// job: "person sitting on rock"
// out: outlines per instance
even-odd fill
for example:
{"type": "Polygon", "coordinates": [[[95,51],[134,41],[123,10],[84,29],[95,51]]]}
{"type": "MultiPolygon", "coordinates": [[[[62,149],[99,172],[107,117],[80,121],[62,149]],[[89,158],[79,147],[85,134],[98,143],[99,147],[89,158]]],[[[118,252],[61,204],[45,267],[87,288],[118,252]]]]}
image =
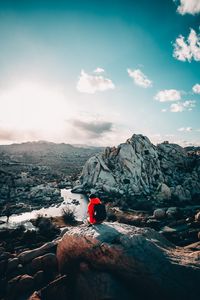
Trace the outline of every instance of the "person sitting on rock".
{"type": "Polygon", "coordinates": [[[105,206],[101,201],[95,194],[91,194],[89,197],[88,212],[88,219],[87,219],[90,225],[96,224],[100,224],[101,223],[106,219],[106,213],[105,206]]]}

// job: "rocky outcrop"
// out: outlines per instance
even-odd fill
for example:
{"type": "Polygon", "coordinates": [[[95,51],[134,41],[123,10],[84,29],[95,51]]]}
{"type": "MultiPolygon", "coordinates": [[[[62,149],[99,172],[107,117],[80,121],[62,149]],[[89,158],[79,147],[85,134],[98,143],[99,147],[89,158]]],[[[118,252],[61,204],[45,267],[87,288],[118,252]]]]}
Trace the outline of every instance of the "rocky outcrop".
{"type": "Polygon", "coordinates": [[[199,292],[200,268],[199,251],[193,252],[189,249],[177,248],[170,243],[161,235],[152,229],[148,228],[139,228],[125,224],[113,223],[106,223],[92,227],[82,226],[68,230],[59,243],[57,249],[57,256],[59,267],[61,274],[71,277],[74,294],[70,299],[78,299],[82,300],[87,299],[95,300],[100,299],[139,299],[169,299],[173,300],[178,299],[194,299],[198,298],[199,292]]]}
{"type": "MultiPolygon", "coordinates": [[[[124,299],[138,299],[142,300],[148,298],[160,299],[161,294],[163,299],[193,299],[196,295],[197,280],[199,280],[199,243],[198,239],[199,225],[198,208],[194,209],[191,218],[187,213],[183,216],[181,210],[174,207],[166,209],[162,209],[162,216],[157,209],[152,217],[146,212],[133,211],[125,212],[115,208],[110,208],[109,213],[114,213],[117,220],[122,223],[112,222],[90,227],[84,225],[73,227],[68,226],[62,230],[62,234],[52,241],[35,248],[30,240],[19,250],[18,246],[11,251],[10,245],[5,243],[9,232],[2,232],[3,239],[0,245],[0,297],[7,300],[28,299],[54,299],[59,295],[60,300],[72,299],[89,299],[93,300],[108,299],[121,299],[122,295],[124,299]],[[187,247],[182,248],[174,246],[162,236],[164,235],[170,240],[187,247]],[[149,226],[161,231],[162,235],[149,228],[143,228],[149,226]],[[182,220],[174,219],[178,214],[182,215],[182,220]],[[185,236],[185,232],[191,232],[190,236],[185,236]],[[183,234],[187,241],[181,239],[183,234]],[[31,248],[27,249],[29,243],[31,248]]],[[[19,229],[13,237],[13,245],[17,239],[15,235],[20,233],[19,229]]],[[[33,234],[29,237],[33,240],[33,234]]]]}
{"type": "Polygon", "coordinates": [[[17,255],[5,251],[2,246],[0,250],[0,295],[1,299],[15,300],[16,299],[26,299],[30,296],[33,291],[46,285],[50,282],[54,280],[58,275],[58,268],[57,259],[55,254],[57,246],[58,240],[52,240],[54,241],[45,244],[38,248],[30,250],[24,251],[17,255]]]}
{"type": "Polygon", "coordinates": [[[49,205],[62,202],[63,200],[60,189],[58,187],[57,183],[53,182],[40,184],[37,184],[38,179],[30,176],[29,172],[22,172],[19,174],[6,172],[0,169],[0,216],[6,215],[6,206],[9,206],[9,214],[18,214],[30,210],[30,206],[38,208],[49,205]]]}
{"type": "Polygon", "coordinates": [[[189,157],[185,149],[175,144],[170,144],[165,142],[156,146],[152,144],[148,138],[142,135],[134,135],[124,143],[120,144],[117,148],[106,148],[104,152],[90,158],[85,165],[82,172],[79,184],[73,190],[74,192],[79,191],[87,192],[92,190],[97,193],[122,196],[128,197],[137,196],[149,196],[159,202],[166,201],[175,203],[175,201],[191,201],[200,200],[200,157],[189,157]]]}

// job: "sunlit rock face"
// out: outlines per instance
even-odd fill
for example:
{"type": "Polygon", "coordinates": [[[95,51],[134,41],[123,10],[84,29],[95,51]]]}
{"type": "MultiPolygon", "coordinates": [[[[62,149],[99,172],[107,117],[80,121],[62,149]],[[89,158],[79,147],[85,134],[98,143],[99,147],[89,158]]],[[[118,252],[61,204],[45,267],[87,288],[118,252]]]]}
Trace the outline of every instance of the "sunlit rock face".
{"type": "Polygon", "coordinates": [[[136,196],[150,196],[160,201],[163,199],[170,200],[175,198],[182,201],[187,201],[200,194],[200,185],[199,181],[200,175],[199,158],[188,157],[185,149],[175,144],[163,143],[156,146],[152,144],[148,138],[142,135],[134,135],[124,143],[120,144],[117,148],[113,147],[106,148],[104,152],[91,157],[84,166],[80,180],[80,185],[74,188],[74,191],[78,190],[87,191],[93,189],[98,192],[103,192],[113,194],[136,196]]]}
{"type": "Polygon", "coordinates": [[[70,229],[63,237],[59,243],[57,249],[57,258],[61,274],[73,277],[74,298],[82,300],[89,299],[93,300],[102,299],[129,300],[136,299],[140,300],[149,299],[195,299],[199,295],[198,286],[198,281],[200,278],[200,266],[197,252],[193,252],[182,248],[177,248],[167,241],[163,236],[152,229],[148,228],[139,228],[124,224],[103,222],[103,224],[90,227],[83,225],[79,227],[70,229]]]}

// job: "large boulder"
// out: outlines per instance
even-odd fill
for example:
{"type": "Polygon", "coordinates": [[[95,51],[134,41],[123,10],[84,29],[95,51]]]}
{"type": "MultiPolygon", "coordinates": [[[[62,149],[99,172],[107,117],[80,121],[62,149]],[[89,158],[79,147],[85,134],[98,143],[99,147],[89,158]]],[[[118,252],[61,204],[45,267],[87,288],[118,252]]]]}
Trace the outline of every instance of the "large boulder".
{"type": "Polygon", "coordinates": [[[83,168],[79,181],[79,185],[74,187],[73,192],[87,192],[93,189],[103,195],[115,195],[127,197],[134,199],[139,196],[152,196],[156,201],[165,200],[170,201],[171,198],[183,201],[190,201],[194,195],[200,195],[200,173],[199,160],[195,161],[187,156],[185,149],[180,146],[175,144],[163,143],[156,146],[152,144],[148,138],[142,135],[134,135],[124,143],[120,144],[117,148],[113,147],[107,147],[103,153],[99,153],[88,160],[83,168]]]}
{"type": "Polygon", "coordinates": [[[173,300],[178,299],[197,299],[199,295],[200,266],[199,257],[199,252],[193,252],[189,249],[177,248],[167,241],[162,235],[150,228],[139,228],[125,224],[113,223],[104,223],[104,224],[88,227],[84,225],[74,228],[68,230],[59,243],[57,249],[57,256],[59,267],[61,274],[69,275],[74,294],[71,299],[89,300],[112,299],[141,299],[169,299],[173,300]]]}
{"type": "Polygon", "coordinates": [[[50,300],[54,300],[58,298],[59,296],[59,300],[69,300],[67,299],[73,300],[71,297],[70,293],[69,295],[69,287],[68,289],[69,282],[67,281],[67,277],[64,275],[65,276],[61,276],[52,281],[48,284],[42,288],[38,291],[36,291],[27,299],[32,300],[41,300],[45,299],[50,300]]]}
{"type": "Polygon", "coordinates": [[[55,252],[55,250],[57,246],[58,241],[57,240],[53,240],[52,242],[45,243],[45,244],[38,248],[32,250],[28,250],[23,252],[18,255],[19,261],[24,264],[29,262],[35,258],[43,255],[50,252],[55,252]]]}
{"type": "Polygon", "coordinates": [[[153,214],[154,218],[160,220],[158,219],[162,219],[166,217],[166,211],[165,210],[160,208],[161,209],[156,209],[153,214]]]}
{"type": "Polygon", "coordinates": [[[18,299],[18,297],[25,294],[33,289],[34,285],[34,280],[32,276],[25,274],[24,275],[20,275],[10,280],[7,285],[7,289],[8,299],[18,299]]]}
{"type": "Polygon", "coordinates": [[[157,190],[158,192],[156,196],[157,196],[157,199],[162,201],[164,198],[164,200],[168,200],[171,199],[171,190],[165,183],[161,183],[158,187],[157,190]]]}
{"type": "Polygon", "coordinates": [[[47,273],[53,273],[57,271],[57,260],[55,254],[51,253],[48,253],[42,256],[37,257],[32,260],[30,268],[34,273],[40,270],[42,270],[46,272],[47,273]]]}

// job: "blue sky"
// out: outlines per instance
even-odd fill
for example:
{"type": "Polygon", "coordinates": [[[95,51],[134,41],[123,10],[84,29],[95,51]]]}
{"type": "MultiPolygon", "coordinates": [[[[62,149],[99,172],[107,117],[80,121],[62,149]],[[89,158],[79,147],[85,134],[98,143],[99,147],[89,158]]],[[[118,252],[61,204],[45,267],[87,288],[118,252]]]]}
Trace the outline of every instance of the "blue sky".
{"type": "Polygon", "coordinates": [[[148,136],[155,143],[166,140],[186,145],[191,143],[200,145],[200,126],[199,122],[200,102],[200,0],[183,0],[179,1],[167,0],[160,1],[152,0],[128,1],[124,0],[106,1],[89,0],[79,1],[74,0],[52,1],[10,1],[0,1],[0,106],[0,143],[4,144],[32,140],[48,140],[58,142],[98,145],[116,145],[130,137],[134,133],[141,133],[148,136]]]}

